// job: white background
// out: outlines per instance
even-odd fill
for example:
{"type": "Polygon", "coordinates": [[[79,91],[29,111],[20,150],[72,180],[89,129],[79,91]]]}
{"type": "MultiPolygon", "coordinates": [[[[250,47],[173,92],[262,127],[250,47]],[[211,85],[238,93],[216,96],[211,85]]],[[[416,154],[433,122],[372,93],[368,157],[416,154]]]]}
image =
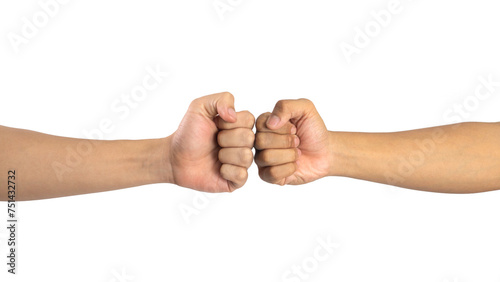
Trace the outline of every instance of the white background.
{"type": "MultiPolygon", "coordinates": [[[[30,21],[43,10],[37,1],[2,1],[0,5],[0,124],[63,136],[84,137],[84,130],[95,130],[103,119],[111,118],[114,128],[104,139],[135,139],[163,137],[174,132],[191,100],[207,94],[230,90],[235,96],[237,110],[249,110],[256,115],[271,110],[278,99],[306,97],[314,102],[330,130],[378,132],[419,128],[450,123],[443,116],[447,110],[471,97],[482,76],[500,80],[500,19],[498,1],[417,1],[401,0],[399,12],[348,62],[340,47],[342,42],[353,45],[357,28],[364,29],[375,17],[370,13],[388,9],[389,0],[363,1],[229,1],[234,7],[220,17],[211,1],[75,1],[63,5],[27,42],[15,47],[9,38],[22,35],[25,17],[30,21]],[[171,74],[124,118],[111,108],[112,103],[141,83],[148,67],[158,66],[171,74]]],[[[267,184],[260,180],[253,164],[246,186],[234,193],[207,198],[204,194],[171,185],[151,185],[97,194],[19,203],[19,276],[6,274],[6,228],[0,228],[0,281],[409,281],[463,282],[468,281],[500,281],[500,192],[466,195],[450,195],[415,191],[350,179],[326,178],[304,186],[283,187],[267,184]],[[319,240],[329,239],[339,244],[334,252],[316,265],[312,259],[319,240]],[[305,263],[307,280],[286,273],[293,267],[305,263]],[[192,207],[198,212],[186,221],[180,207],[192,207]]],[[[463,121],[500,121],[500,90],[497,86],[494,95],[474,106],[463,121]]],[[[7,205],[2,203],[0,212],[3,219],[7,205]]]]}

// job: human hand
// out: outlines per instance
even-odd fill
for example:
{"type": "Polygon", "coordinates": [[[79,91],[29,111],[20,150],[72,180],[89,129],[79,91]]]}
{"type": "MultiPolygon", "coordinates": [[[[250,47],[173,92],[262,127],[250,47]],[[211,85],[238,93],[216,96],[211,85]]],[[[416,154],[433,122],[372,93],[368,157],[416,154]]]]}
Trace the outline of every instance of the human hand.
{"type": "Polygon", "coordinates": [[[307,183],[329,175],[331,166],[330,153],[330,135],[322,119],[311,101],[304,99],[297,100],[282,100],[277,103],[272,113],[265,113],[259,116],[256,123],[257,130],[255,143],[256,153],[255,160],[259,170],[259,176],[266,182],[283,185],[288,184],[294,185],[307,183]]]}
{"type": "Polygon", "coordinates": [[[175,133],[167,138],[168,150],[166,154],[167,161],[170,165],[170,170],[166,172],[171,174],[169,182],[185,187],[207,192],[231,192],[244,185],[248,176],[247,171],[253,160],[252,149],[255,137],[252,131],[255,119],[251,112],[245,111],[236,113],[234,109],[234,98],[232,94],[225,92],[202,97],[193,101],[175,133]]]}

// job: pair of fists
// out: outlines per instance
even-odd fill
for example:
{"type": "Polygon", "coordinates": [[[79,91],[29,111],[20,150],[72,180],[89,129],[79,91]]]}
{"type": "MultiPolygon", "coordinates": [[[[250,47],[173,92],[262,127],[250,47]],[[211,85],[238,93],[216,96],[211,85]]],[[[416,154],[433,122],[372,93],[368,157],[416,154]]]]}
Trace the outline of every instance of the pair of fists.
{"type": "Polygon", "coordinates": [[[293,100],[282,100],[277,103],[272,113],[264,113],[256,119],[249,111],[235,112],[233,95],[226,92],[202,97],[192,102],[177,131],[166,139],[165,167],[166,181],[197,190],[211,192],[231,192],[243,186],[248,177],[247,171],[254,159],[252,148],[256,148],[255,161],[259,169],[259,175],[264,181],[277,184],[301,184],[313,181],[330,174],[333,163],[330,156],[331,137],[324,123],[312,103],[307,99],[293,100]],[[255,123],[256,133],[252,132],[255,123]]]}

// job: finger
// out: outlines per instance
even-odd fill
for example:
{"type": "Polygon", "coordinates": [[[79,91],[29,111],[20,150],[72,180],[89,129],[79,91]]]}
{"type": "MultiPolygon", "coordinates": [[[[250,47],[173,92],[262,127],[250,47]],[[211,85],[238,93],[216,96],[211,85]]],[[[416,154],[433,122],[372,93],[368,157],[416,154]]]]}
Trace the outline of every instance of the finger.
{"type": "Polygon", "coordinates": [[[221,168],[220,169],[221,176],[225,179],[231,182],[231,186],[235,189],[242,187],[245,183],[248,177],[248,174],[246,169],[242,167],[229,164],[222,164],[221,168]]]}
{"type": "Polygon", "coordinates": [[[247,128],[237,128],[233,129],[219,131],[217,138],[219,146],[222,147],[243,147],[252,148],[255,140],[255,135],[251,129],[247,128]]]}
{"type": "Polygon", "coordinates": [[[236,122],[227,122],[223,120],[220,116],[215,117],[214,121],[216,125],[219,129],[232,129],[241,127],[245,128],[249,128],[252,129],[254,125],[255,121],[255,119],[253,115],[248,111],[243,111],[236,113],[236,122]]]}
{"type": "Polygon", "coordinates": [[[296,127],[290,122],[285,123],[282,127],[278,128],[279,129],[272,130],[267,127],[266,123],[271,113],[266,113],[262,114],[257,118],[256,125],[256,130],[259,132],[272,132],[280,134],[295,134],[296,132],[296,127]]]}
{"type": "Polygon", "coordinates": [[[271,129],[277,129],[281,127],[288,121],[292,119],[298,119],[311,113],[316,111],[314,104],[310,100],[304,99],[299,99],[297,100],[282,100],[277,102],[274,109],[272,113],[269,117],[266,123],[267,127],[271,129]]]}
{"type": "Polygon", "coordinates": [[[251,148],[223,148],[219,150],[218,158],[220,162],[224,164],[229,164],[238,166],[246,168],[250,167],[253,161],[253,154],[251,148]]]}
{"type": "Polygon", "coordinates": [[[211,119],[215,118],[218,114],[224,121],[231,122],[236,122],[237,119],[235,110],[234,109],[234,97],[231,93],[227,92],[220,93],[204,96],[194,100],[191,104],[190,107],[191,110],[198,112],[211,119]]]}
{"type": "Polygon", "coordinates": [[[255,161],[257,165],[262,167],[273,166],[294,162],[299,158],[299,150],[296,148],[289,149],[270,149],[261,151],[256,153],[255,161]]]}
{"type": "Polygon", "coordinates": [[[267,182],[275,184],[281,184],[281,185],[285,184],[284,182],[285,178],[292,175],[296,170],[296,165],[293,161],[292,163],[283,164],[283,165],[264,167],[259,167],[259,175],[261,179],[267,182]]]}
{"type": "Polygon", "coordinates": [[[258,132],[255,136],[255,147],[257,150],[272,149],[280,149],[297,147],[300,143],[300,139],[295,135],[288,134],[286,135],[279,134],[267,132],[258,132]]]}

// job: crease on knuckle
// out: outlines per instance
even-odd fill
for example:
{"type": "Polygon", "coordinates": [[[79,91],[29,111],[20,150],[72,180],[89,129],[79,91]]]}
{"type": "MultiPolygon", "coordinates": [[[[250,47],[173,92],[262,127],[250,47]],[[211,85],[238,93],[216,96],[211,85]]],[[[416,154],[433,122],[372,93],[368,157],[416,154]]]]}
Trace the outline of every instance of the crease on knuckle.
{"type": "Polygon", "coordinates": [[[246,130],[245,142],[245,146],[251,147],[254,144],[255,140],[255,134],[249,129],[246,130]]]}
{"type": "Polygon", "coordinates": [[[255,159],[255,162],[259,168],[264,167],[264,163],[262,157],[262,153],[265,151],[259,151],[261,152],[256,152],[254,159],[255,159]]]}
{"type": "Polygon", "coordinates": [[[240,168],[237,172],[235,177],[238,183],[244,183],[246,181],[248,174],[246,169],[240,168]]]}
{"type": "Polygon", "coordinates": [[[255,118],[252,113],[251,113],[248,111],[243,111],[243,113],[245,117],[245,127],[252,128],[254,128],[253,127],[255,123],[255,118]]]}
{"type": "Polygon", "coordinates": [[[263,163],[268,164],[270,164],[272,160],[272,151],[270,150],[265,150],[262,152],[262,156],[261,156],[263,163]]]}
{"type": "Polygon", "coordinates": [[[263,150],[265,147],[265,134],[261,133],[257,133],[255,136],[255,148],[259,150],[263,150]]]}
{"type": "Polygon", "coordinates": [[[246,148],[242,150],[241,151],[241,160],[246,167],[248,167],[252,164],[253,160],[253,154],[251,150],[251,149],[246,148]]]}
{"type": "Polygon", "coordinates": [[[275,177],[273,167],[266,167],[259,170],[259,175],[261,178],[263,180],[269,183],[271,183],[273,184],[277,182],[277,180],[275,177]]]}
{"type": "Polygon", "coordinates": [[[273,183],[277,183],[275,182],[279,181],[279,176],[278,167],[274,166],[270,167],[269,168],[268,173],[270,178],[273,183]]]}

